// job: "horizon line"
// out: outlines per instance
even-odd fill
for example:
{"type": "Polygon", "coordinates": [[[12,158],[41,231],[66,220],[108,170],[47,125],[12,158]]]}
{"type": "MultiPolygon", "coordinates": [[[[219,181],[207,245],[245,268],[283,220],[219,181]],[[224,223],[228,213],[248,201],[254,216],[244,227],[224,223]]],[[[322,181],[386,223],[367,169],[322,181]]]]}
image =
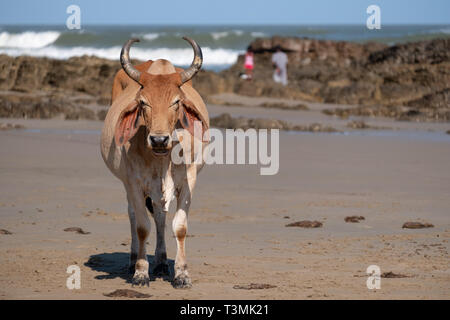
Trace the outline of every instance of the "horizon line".
{"type": "MultiPolygon", "coordinates": [[[[255,26],[261,27],[292,26],[365,26],[365,23],[263,23],[193,23],[187,23],[183,24],[179,23],[82,23],[82,25],[89,26],[163,26],[175,26],[179,27],[184,26],[255,26]]],[[[433,26],[446,25],[450,26],[450,22],[446,22],[444,23],[383,23],[382,26],[433,26]]],[[[65,23],[37,23],[12,23],[0,24],[0,26],[65,26],[65,23]]]]}

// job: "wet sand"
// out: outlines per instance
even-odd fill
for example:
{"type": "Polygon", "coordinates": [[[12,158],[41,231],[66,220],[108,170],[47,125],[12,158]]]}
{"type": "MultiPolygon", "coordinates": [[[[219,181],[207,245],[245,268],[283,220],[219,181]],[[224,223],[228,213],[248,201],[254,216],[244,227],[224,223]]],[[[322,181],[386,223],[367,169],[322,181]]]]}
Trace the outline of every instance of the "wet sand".
{"type": "MultiPolygon", "coordinates": [[[[449,245],[450,235],[450,169],[450,136],[443,133],[449,125],[405,123],[379,119],[369,121],[397,127],[400,134],[377,135],[378,130],[352,134],[308,134],[280,133],[280,172],[274,176],[261,176],[257,165],[208,165],[200,174],[190,214],[187,244],[188,263],[193,283],[191,290],[174,290],[169,282],[157,277],[148,287],[133,289],[159,299],[450,299],[449,245]],[[378,265],[382,271],[406,275],[406,278],[382,278],[380,290],[368,290],[366,268],[370,265],[378,265]],[[284,226],[299,220],[321,221],[322,227],[308,229],[284,226]],[[405,221],[432,222],[434,229],[401,229],[405,221]],[[235,289],[234,286],[247,286],[252,283],[272,285],[276,288],[248,290],[235,289]],[[365,216],[359,223],[345,223],[345,216],[365,216]],[[413,131],[419,134],[414,137],[407,134],[413,131]]],[[[27,130],[0,131],[0,229],[6,229],[13,234],[0,234],[0,299],[114,299],[103,296],[118,289],[131,289],[131,275],[126,273],[130,241],[129,226],[124,189],[103,164],[99,149],[99,133],[103,123],[96,121],[28,120],[0,119],[4,122],[25,124],[27,130]],[[81,290],[66,289],[66,268],[73,263],[81,267],[81,290]],[[62,231],[70,227],[79,227],[90,234],[62,231]]],[[[319,111],[284,111],[251,107],[210,106],[212,116],[225,111],[235,114],[286,119],[294,123],[331,121],[342,128],[348,121],[322,116],[319,111]]],[[[167,218],[166,236],[168,256],[172,265],[176,250],[171,228],[173,209],[167,218]]],[[[155,246],[155,229],[153,223],[147,252],[151,263],[155,246]]]]}

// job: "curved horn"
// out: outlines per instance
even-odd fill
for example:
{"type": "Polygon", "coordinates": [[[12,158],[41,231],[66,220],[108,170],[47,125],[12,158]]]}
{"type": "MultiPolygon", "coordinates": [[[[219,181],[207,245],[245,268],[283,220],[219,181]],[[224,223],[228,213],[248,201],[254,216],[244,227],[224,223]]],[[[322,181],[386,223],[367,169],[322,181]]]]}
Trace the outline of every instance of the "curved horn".
{"type": "Polygon", "coordinates": [[[194,58],[191,65],[188,69],[186,69],[180,73],[182,83],[184,83],[188,81],[194,77],[195,75],[200,69],[202,65],[203,60],[202,51],[201,49],[195,41],[188,37],[183,37],[183,39],[189,42],[192,47],[194,51],[194,58]]]}
{"type": "Polygon", "coordinates": [[[129,51],[131,46],[134,42],[138,42],[141,40],[134,38],[132,38],[126,42],[122,48],[120,56],[120,60],[122,67],[129,77],[139,83],[140,75],[141,77],[141,72],[134,68],[132,64],[131,63],[129,56],[129,51]]]}

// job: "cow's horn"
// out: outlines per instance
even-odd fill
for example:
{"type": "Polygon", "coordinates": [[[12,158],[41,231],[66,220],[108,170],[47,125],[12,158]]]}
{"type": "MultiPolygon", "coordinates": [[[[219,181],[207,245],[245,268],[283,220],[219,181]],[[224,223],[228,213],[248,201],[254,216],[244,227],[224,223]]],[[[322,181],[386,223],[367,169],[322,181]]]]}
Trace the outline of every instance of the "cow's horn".
{"type": "Polygon", "coordinates": [[[131,63],[129,56],[129,51],[131,46],[134,42],[138,42],[141,40],[134,38],[132,38],[126,42],[122,48],[120,56],[120,60],[122,67],[129,77],[130,77],[134,80],[139,83],[140,75],[141,77],[141,72],[134,68],[132,64],[131,63]]]}
{"type": "Polygon", "coordinates": [[[183,39],[189,42],[192,47],[194,51],[194,58],[190,67],[180,73],[181,77],[182,83],[184,83],[188,81],[194,77],[195,75],[200,69],[202,65],[203,60],[202,51],[201,49],[196,42],[188,37],[183,37],[183,39]]]}

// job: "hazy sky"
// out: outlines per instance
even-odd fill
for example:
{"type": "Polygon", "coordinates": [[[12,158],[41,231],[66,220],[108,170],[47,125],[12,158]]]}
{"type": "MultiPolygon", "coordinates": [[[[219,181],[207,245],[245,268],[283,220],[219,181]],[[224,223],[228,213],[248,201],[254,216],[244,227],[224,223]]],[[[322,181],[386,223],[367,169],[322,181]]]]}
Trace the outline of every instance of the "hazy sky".
{"type": "Polygon", "coordinates": [[[93,24],[365,24],[367,17],[366,8],[373,3],[381,7],[381,24],[450,24],[450,0],[429,0],[425,1],[413,0],[277,0],[270,1],[266,0],[191,0],[127,0],[123,1],[107,0],[0,0],[0,24],[64,24],[68,16],[66,9],[70,4],[75,4],[81,7],[81,23],[86,25],[93,24]]]}

